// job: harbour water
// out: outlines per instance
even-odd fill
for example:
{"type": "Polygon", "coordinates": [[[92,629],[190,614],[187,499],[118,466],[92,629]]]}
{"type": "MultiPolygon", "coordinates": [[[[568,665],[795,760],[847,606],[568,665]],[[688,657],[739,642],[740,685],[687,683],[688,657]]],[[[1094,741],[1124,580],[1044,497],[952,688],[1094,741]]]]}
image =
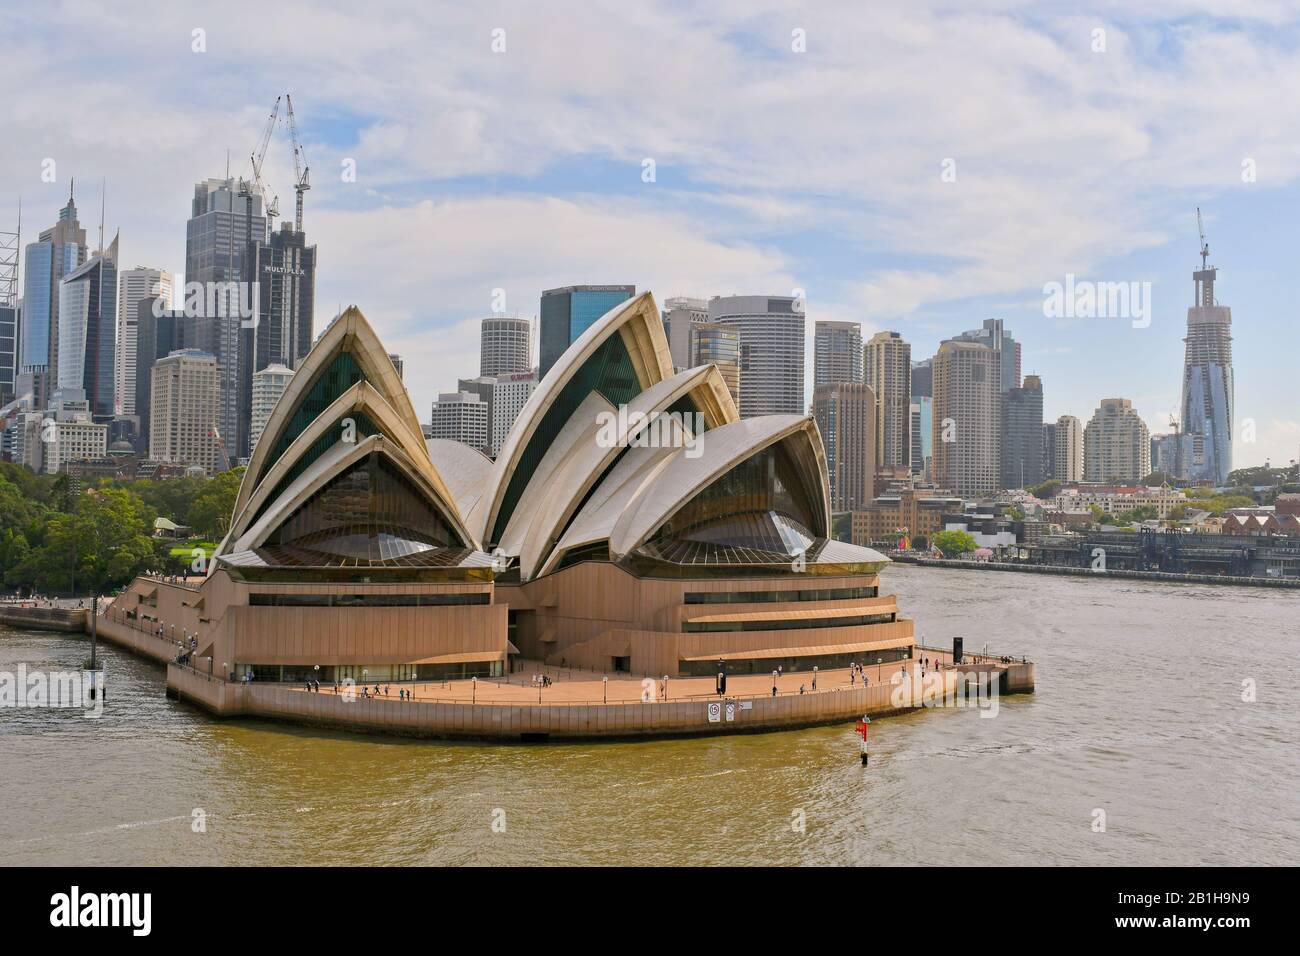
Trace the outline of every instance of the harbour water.
{"type": "MultiPolygon", "coordinates": [[[[516,746],[386,739],[252,721],[219,721],[164,697],[163,669],[111,647],[104,648],[109,695],[103,718],[86,720],[73,711],[0,709],[0,861],[10,864],[1031,864],[1294,864],[1300,861],[1300,715],[1295,706],[1300,677],[1300,592],[960,571],[894,565],[883,575],[926,644],[947,647],[960,634],[969,650],[1024,655],[1037,662],[1037,694],[1003,698],[994,719],[973,708],[927,712],[873,722],[870,767],[861,767],[851,724],[772,734],[629,743],[516,746]],[[1251,680],[1256,700],[1243,700],[1251,680]]],[[[86,639],[74,635],[0,630],[0,670],[79,667],[86,656],[86,639]]]]}

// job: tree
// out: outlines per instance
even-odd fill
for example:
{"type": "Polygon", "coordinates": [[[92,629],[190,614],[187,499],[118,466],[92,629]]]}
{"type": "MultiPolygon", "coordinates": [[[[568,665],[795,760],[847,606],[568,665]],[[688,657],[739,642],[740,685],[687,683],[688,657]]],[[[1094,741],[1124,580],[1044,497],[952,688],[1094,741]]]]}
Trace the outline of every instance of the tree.
{"type": "Polygon", "coordinates": [[[1168,474],[1158,471],[1154,471],[1141,479],[1141,484],[1151,487],[1157,487],[1171,482],[1171,478],[1168,474]]]}
{"type": "Polygon", "coordinates": [[[967,532],[958,530],[946,530],[935,533],[932,538],[932,544],[944,553],[945,557],[951,558],[958,557],[976,550],[977,544],[973,536],[967,532]]]}
{"type": "Polygon", "coordinates": [[[223,472],[208,480],[196,496],[189,508],[186,523],[211,540],[217,541],[223,538],[228,530],[243,474],[242,467],[223,472]]]}
{"type": "Polygon", "coordinates": [[[1062,482],[1056,479],[1050,479],[1039,484],[1026,489],[1031,494],[1036,498],[1043,500],[1047,500],[1056,497],[1062,486],[1062,482]]]}

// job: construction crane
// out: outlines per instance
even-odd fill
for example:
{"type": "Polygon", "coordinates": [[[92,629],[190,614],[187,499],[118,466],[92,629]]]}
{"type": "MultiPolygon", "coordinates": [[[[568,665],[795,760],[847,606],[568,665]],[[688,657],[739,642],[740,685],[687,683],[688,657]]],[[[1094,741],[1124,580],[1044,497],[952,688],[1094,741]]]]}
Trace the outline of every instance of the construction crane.
{"type": "Polygon", "coordinates": [[[278,120],[281,97],[278,95],[264,130],[250,157],[252,172],[252,181],[258,191],[271,196],[265,213],[272,232],[274,228],[272,220],[279,215],[278,198],[262,180],[262,168],[268,146],[278,120]]]}
{"type": "Polygon", "coordinates": [[[1197,219],[1201,245],[1200,252],[1202,260],[1202,270],[1204,271],[1207,267],[1209,249],[1203,224],[1201,210],[1197,206],[1197,219]]]}
{"type": "Polygon", "coordinates": [[[304,193],[310,188],[309,169],[299,136],[294,112],[290,95],[286,93],[284,97],[286,101],[287,121],[293,149],[295,180],[296,203],[295,230],[301,234],[303,228],[303,215],[304,193]]]}

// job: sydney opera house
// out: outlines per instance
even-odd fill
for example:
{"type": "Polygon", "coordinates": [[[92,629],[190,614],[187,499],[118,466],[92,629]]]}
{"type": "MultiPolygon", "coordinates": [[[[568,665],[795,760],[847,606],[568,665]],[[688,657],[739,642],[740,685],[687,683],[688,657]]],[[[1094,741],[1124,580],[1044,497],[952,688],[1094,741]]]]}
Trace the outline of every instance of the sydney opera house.
{"type": "Polygon", "coordinates": [[[388,354],[359,310],[351,307],[334,320],[297,371],[270,419],[246,469],[230,526],[202,586],[185,592],[183,609],[162,609],[144,578],[129,590],[134,615],[165,621],[179,615],[199,657],[215,662],[215,675],[233,680],[424,680],[500,676],[522,659],[610,672],[653,675],[734,674],[801,671],[910,657],[914,628],[879,587],[880,554],[831,539],[826,460],[816,426],[807,414],[740,418],[727,386],[713,365],[675,372],[657,306],[647,292],[611,310],[578,338],[536,388],[494,462],[466,444],[423,438],[421,425],[388,354]]]}

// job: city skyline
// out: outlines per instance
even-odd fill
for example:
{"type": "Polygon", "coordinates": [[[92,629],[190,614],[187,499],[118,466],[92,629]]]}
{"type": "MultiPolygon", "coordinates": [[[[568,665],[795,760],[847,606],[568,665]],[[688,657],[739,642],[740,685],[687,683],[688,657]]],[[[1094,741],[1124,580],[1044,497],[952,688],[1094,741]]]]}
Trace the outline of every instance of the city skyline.
{"type": "MultiPolygon", "coordinates": [[[[763,89],[744,92],[773,124],[793,131],[805,168],[768,148],[720,159],[714,138],[754,134],[731,120],[710,132],[685,95],[692,83],[721,84],[694,72],[654,77],[655,107],[641,128],[621,116],[605,134],[571,134],[563,150],[536,116],[579,130],[587,109],[557,96],[573,68],[535,53],[554,28],[533,14],[472,15],[448,9],[434,13],[452,44],[436,70],[442,84],[405,87],[386,104],[374,93],[399,86],[404,69],[382,43],[402,43],[401,30],[343,10],[334,24],[313,23],[314,50],[345,32],[374,76],[360,91],[328,76],[334,53],[313,59],[293,50],[267,67],[261,38],[233,49],[225,27],[210,23],[203,54],[191,51],[192,15],[172,13],[147,24],[59,24],[63,30],[106,30],[104,61],[122,92],[140,87],[171,121],[160,136],[154,116],[81,122],[97,102],[64,97],[57,131],[19,114],[0,171],[0,224],[10,229],[22,194],[25,244],[53,220],[73,175],[88,183],[87,206],[106,177],[108,221],[121,229],[123,263],[166,269],[185,281],[179,223],[197,181],[241,169],[277,89],[302,89],[297,107],[315,175],[306,218],[312,243],[321,248],[317,332],[340,305],[365,302],[384,339],[424,373],[407,383],[420,409],[477,367],[478,324],[504,289],[506,313],[535,317],[541,290],[571,284],[631,281],[659,296],[806,293],[808,321],[860,321],[864,333],[898,330],[920,358],[932,355],[941,340],[1000,317],[1023,345],[1023,371],[1044,377],[1046,422],[1066,413],[1085,420],[1102,397],[1129,396],[1154,435],[1179,408],[1189,273],[1197,263],[1196,206],[1204,210],[1220,296],[1236,310],[1234,467],[1291,461],[1300,445],[1295,384],[1285,370],[1287,252],[1277,208],[1298,195],[1293,119],[1265,111],[1271,99],[1241,89],[1287,89],[1297,58],[1294,21],[1270,10],[1229,21],[1209,15],[1170,28],[1114,6],[1088,19],[1048,25],[1010,12],[974,17],[964,24],[985,41],[980,49],[938,43],[910,54],[937,58],[933,78],[913,69],[914,90],[891,90],[903,104],[923,99],[941,112],[944,138],[884,105],[870,83],[887,58],[855,77],[873,43],[857,26],[839,30],[818,11],[731,17],[659,13],[637,45],[688,41],[727,78],[762,68],[811,90],[843,82],[846,104],[809,116],[763,89]],[[1042,287],[1071,275],[1094,282],[1151,282],[1150,325],[1119,319],[1048,319],[1042,287]],[[961,113],[1001,96],[1052,120],[1015,143],[982,144],[961,113]],[[840,121],[848,106],[883,114],[869,134],[850,128],[848,147],[877,134],[894,144],[849,177],[817,124],[840,121]],[[1067,97],[1026,84],[1040,46],[1079,63],[1081,87],[1067,97]],[[232,62],[257,65],[215,93],[200,80],[231,73],[232,62]],[[1192,137],[1180,115],[1187,103],[1215,138],[1192,137]],[[1072,167],[1041,172],[1044,155],[1071,147],[1072,167]],[[488,77],[489,56],[504,57],[509,80],[488,77]],[[492,53],[492,29],[504,24],[506,51],[492,53]],[[505,94],[520,82],[536,91],[516,103],[505,94]],[[525,156],[509,148],[522,135],[538,146],[525,156]],[[804,53],[789,49],[795,29],[807,31],[804,53]],[[1106,50],[1094,53],[1093,27],[1106,30],[1106,50]],[[56,162],[54,182],[41,181],[45,158],[56,162]],[[1097,106],[1122,89],[1124,98],[1109,112],[1097,106]],[[942,180],[946,159],[955,159],[955,182],[942,180]],[[341,177],[347,159],[355,161],[355,182],[341,177]]],[[[635,104],[641,93],[625,87],[629,68],[611,54],[596,65],[601,108],[635,104]]],[[[285,197],[293,181],[289,149],[276,141],[267,157],[266,179],[285,197]]],[[[87,75],[78,60],[55,52],[48,65],[53,96],[87,75]]],[[[22,23],[35,37],[53,25],[31,10],[22,23]]],[[[901,23],[886,11],[875,28],[891,36],[901,23]]],[[[611,53],[636,34],[614,24],[611,53]]],[[[27,63],[21,56],[0,67],[17,77],[27,63]]],[[[947,15],[920,11],[936,27],[947,15]]]]}

